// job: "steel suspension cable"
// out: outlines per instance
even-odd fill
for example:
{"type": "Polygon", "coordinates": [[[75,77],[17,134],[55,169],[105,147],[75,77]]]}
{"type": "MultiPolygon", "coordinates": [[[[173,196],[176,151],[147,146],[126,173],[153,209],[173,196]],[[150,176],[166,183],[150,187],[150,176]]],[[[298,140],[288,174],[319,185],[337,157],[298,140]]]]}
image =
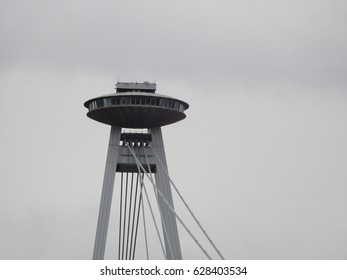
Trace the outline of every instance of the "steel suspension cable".
{"type": "MultiPolygon", "coordinates": [[[[168,240],[168,235],[166,227],[166,225],[163,221],[163,217],[162,212],[160,207],[158,207],[159,209],[161,222],[163,226],[163,232],[165,236],[167,239],[168,240]]],[[[167,259],[168,258],[167,253],[165,253],[164,247],[162,243],[158,228],[157,230],[157,227],[153,212],[152,213],[153,219],[156,227],[158,236],[161,243],[162,249],[163,247],[164,255],[167,259]]],[[[150,166],[149,163],[145,149],[145,147],[143,147],[144,152],[148,169],[149,170],[150,170],[150,166]]],[[[171,252],[169,252],[172,258],[173,258],[173,252],[172,247],[170,242],[168,241],[169,251],[171,252]]],[[[156,188],[153,185],[153,188],[155,195],[158,206],[159,204],[158,197],[156,188]]],[[[152,173],[150,173],[151,179],[153,181],[154,181],[153,178],[152,173]]],[[[140,168],[136,162],[138,169],[140,168]]],[[[147,197],[148,203],[150,203],[148,199],[148,197],[147,197]]],[[[147,195],[147,193],[145,194],[147,195]]]]}
{"type": "MultiPolygon", "coordinates": [[[[143,197],[142,192],[143,186],[144,185],[140,184],[140,195],[138,208],[137,213],[136,226],[135,231],[134,244],[133,248],[132,257],[131,259],[134,259],[136,247],[137,239],[138,228],[140,212],[140,206],[142,202],[142,195],[143,197]]],[[[142,175],[142,181],[143,179],[143,174],[140,174],[140,180],[142,175]]]]}
{"type": "Polygon", "coordinates": [[[118,258],[120,261],[121,251],[122,230],[122,210],[123,192],[123,172],[121,172],[121,183],[120,200],[120,208],[119,213],[120,211],[119,222],[119,233],[118,250],[118,258]]]}
{"type": "MultiPolygon", "coordinates": [[[[126,259],[128,259],[128,255],[129,249],[128,251],[129,246],[130,226],[130,220],[132,208],[133,192],[133,177],[134,173],[131,173],[131,179],[130,196],[129,206],[128,215],[128,224],[127,233],[126,250],[126,259]]],[[[129,255],[130,257],[130,252],[129,255]]]]}
{"type": "Polygon", "coordinates": [[[150,146],[150,147],[157,159],[161,165],[164,171],[169,179],[171,183],[178,195],[179,196],[189,212],[203,233],[210,243],[222,260],[224,260],[225,259],[212,240],[209,236],[206,231],[202,226],[198,219],[196,217],[191,209],[186,202],[176,186],[173,181],[170,177],[166,169],[161,161],[158,156],[154,149],[150,146]]]}
{"type": "MultiPolygon", "coordinates": [[[[153,210],[150,202],[148,194],[146,188],[144,188],[144,192],[146,197],[147,203],[148,203],[151,214],[155,227],[158,238],[160,242],[161,248],[163,252],[165,258],[167,258],[167,254],[165,251],[162,239],[160,235],[159,229],[157,224],[153,210]]],[[[173,256],[172,249],[171,250],[171,245],[169,242],[169,251],[170,249],[171,256],[173,256]]],[[[139,172],[141,172],[140,169],[140,167],[136,161],[136,164],[139,172]]],[[[163,226],[165,230],[165,225],[163,225],[163,226]]]]}
{"type": "Polygon", "coordinates": [[[125,235],[126,225],[127,209],[128,191],[128,171],[126,174],[126,184],[125,195],[124,208],[123,225],[123,232],[122,249],[122,260],[124,260],[124,256],[125,242],[125,235]]]}
{"type": "MultiPolygon", "coordinates": [[[[146,255],[148,261],[149,259],[149,255],[148,244],[147,235],[146,222],[145,218],[144,203],[142,203],[142,214],[143,218],[144,232],[145,241],[146,255]]],[[[143,189],[146,190],[146,188],[143,189]]]]}
{"type": "MultiPolygon", "coordinates": [[[[148,247],[147,232],[146,223],[144,207],[143,199],[141,205],[142,209],[142,213],[143,219],[144,231],[145,243],[146,255],[148,261],[149,259],[149,252],[148,247]]],[[[142,179],[140,175],[141,184],[143,187],[146,193],[146,189],[143,181],[143,177],[142,179]]],[[[138,173],[140,173],[140,169],[138,167],[138,173]]],[[[147,193],[146,194],[147,196],[147,193]]]]}
{"type": "Polygon", "coordinates": [[[171,212],[175,215],[177,219],[181,224],[187,232],[199,247],[201,249],[208,259],[212,259],[205,249],[202,246],[199,242],[191,232],[182,220],[178,215],[174,209],[164,196],[156,185],[151,178],[147,173],[145,169],[142,165],[137,158],[135,153],[134,152],[127,142],[125,144],[128,148],[134,157],[135,160],[141,168],[146,175],[147,177],[156,188],[158,193],[169,208],[171,212]]]}
{"type": "Polygon", "coordinates": [[[136,213],[137,206],[138,188],[139,177],[139,173],[137,173],[136,178],[135,196],[134,207],[132,218],[131,234],[130,247],[130,259],[132,259],[133,246],[134,234],[135,217],[136,213]]]}

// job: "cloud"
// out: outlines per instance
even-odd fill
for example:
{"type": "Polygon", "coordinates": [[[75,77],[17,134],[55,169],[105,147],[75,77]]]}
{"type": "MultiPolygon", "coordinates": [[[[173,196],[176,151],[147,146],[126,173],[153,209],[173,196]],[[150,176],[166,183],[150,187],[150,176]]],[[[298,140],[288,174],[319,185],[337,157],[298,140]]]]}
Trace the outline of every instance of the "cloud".
{"type": "MultiPolygon", "coordinates": [[[[0,198],[1,258],[90,258],[96,223],[109,128],[88,119],[82,103],[87,99],[112,92],[117,78],[127,81],[156,80],[159,93],[171,95],[186,101],[191,105],[183,122],[163,128],[170,173],[183,194],[227,258],[345,258],[347,229],[341,221],[345,212],[346,156],[346,102],[347,39],[346,35],[347,7],[344,1],[155,1],[0,1],[0,34],[3,39],[0,48],[0,83],[2,102],[0,125],[2,136],[0,140],[0,198]],[[14,251],[9,244],[17,244],[14,251]]],[[[182,233],[185,257],[202,258],[182,233]]]]}
{"type": "Polygon", "coordinates": [[[38,1],[20,3],[8,2],[2,4],[2,28],[1,32],[6,39],[1,48],[3,67],[22,61],[43,65],[49,68],[57,68],[61,71],[71,70],[112,72],[116,76],[147,75],[157,78],[174,79],[181,74],[197,81],[201,80],[216,79],[222,82],[257,82],[261,84],[281,83],[294,84],[316,84],[318,88],[323,85],[330,86],[331,82],[337,87],[345,87],[347,37],[344,34],[346,7],[340,1],[332,1],[328,3],[324,1],[265,1],[261,3],[254,1],[243,3],[239,1],[191,1],[187,4],[183,1],[168,2],[164,1],[153,1],[149,2],[133,1],[127,3],[106,1],[99,5],[95,2],[64,2],[45,4],[38,1]]]}

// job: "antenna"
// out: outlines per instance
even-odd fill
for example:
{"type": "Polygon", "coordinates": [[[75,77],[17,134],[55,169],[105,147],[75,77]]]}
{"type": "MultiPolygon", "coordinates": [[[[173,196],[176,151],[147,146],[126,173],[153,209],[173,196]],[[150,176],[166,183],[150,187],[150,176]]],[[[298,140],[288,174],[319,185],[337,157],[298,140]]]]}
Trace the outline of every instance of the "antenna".
{"type": "Polygon", "coordinates": [[[117,85],[119,82],[119,77],[118,75],[116,86],[114,89],[117,89],[117,85]]]}

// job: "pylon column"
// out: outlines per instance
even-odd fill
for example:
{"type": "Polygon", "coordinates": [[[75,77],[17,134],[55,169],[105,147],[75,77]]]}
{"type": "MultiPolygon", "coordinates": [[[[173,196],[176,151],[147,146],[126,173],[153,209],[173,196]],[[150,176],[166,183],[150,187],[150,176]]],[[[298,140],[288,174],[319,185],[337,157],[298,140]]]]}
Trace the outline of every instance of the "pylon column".
{"type": "Polygon", "coordinates": [[[105,170],[104,178],[101,197],[97,228],[94,246],[93,259],[96,260],[100,260],[104,259],[107,235],[112,201],[112,197],[113,191],[118,158],[119,152],[119,145],[121,133],[121,127],[113,125],[111,128],[108,149],[105,170]]]}
{"type": "MultiPolygon", "coordinates": [[[[150,128],[152,139],[151,145],[155,152],[160,162],[156,162],[157,171],[155,174],[156,185],[168,203],[174,208],[171,189],[170,183],[168,175],[168,171],[161,128],[159,127],[150,128]]],[[[173,259],[178,260],[182,259],[181,249],[180,245],[176,219],[175,215],[161,196],[157,194],[160,211],[162,218],[162,224],[164,235],[166,254],[167,259],[173,259]]]]}

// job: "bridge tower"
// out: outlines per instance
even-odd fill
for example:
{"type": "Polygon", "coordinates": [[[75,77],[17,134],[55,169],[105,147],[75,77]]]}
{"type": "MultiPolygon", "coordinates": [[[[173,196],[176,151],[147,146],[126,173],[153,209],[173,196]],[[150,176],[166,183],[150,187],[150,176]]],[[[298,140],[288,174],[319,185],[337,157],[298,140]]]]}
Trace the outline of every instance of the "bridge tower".
{"type": "Polygon", "coordinates": [[[168,172],[161,127],[177,122],[185,118],[185,111],[189,106],[186,102],[167,96],[156,93],[156,84],[147,82],[141,83],[127,82],[117,82],[116,87],[116,93],[93,98],[83,104],[88,110],[87,116],[94,120],[111,126],[107,156],[95,240],[94,246],[93,259],[104,259],[114,184],[116,174],[121,175],[121,193],[120,204],[128,203],[128,206],[120,206],[120,211],[128,211],[119,225],[119,235],[124,238],[119,239],[118,259],[133,259],[137,235],[137,227],[142,196],[143,179],[148,173],[155,176],[156,194],[164,239],[165,259],[182,259],[181,250],[168,172]],[[129,198],[124,197],[125,192],[129,198]],[[125,242],[125,234],[128,236],[125,242]]]}

